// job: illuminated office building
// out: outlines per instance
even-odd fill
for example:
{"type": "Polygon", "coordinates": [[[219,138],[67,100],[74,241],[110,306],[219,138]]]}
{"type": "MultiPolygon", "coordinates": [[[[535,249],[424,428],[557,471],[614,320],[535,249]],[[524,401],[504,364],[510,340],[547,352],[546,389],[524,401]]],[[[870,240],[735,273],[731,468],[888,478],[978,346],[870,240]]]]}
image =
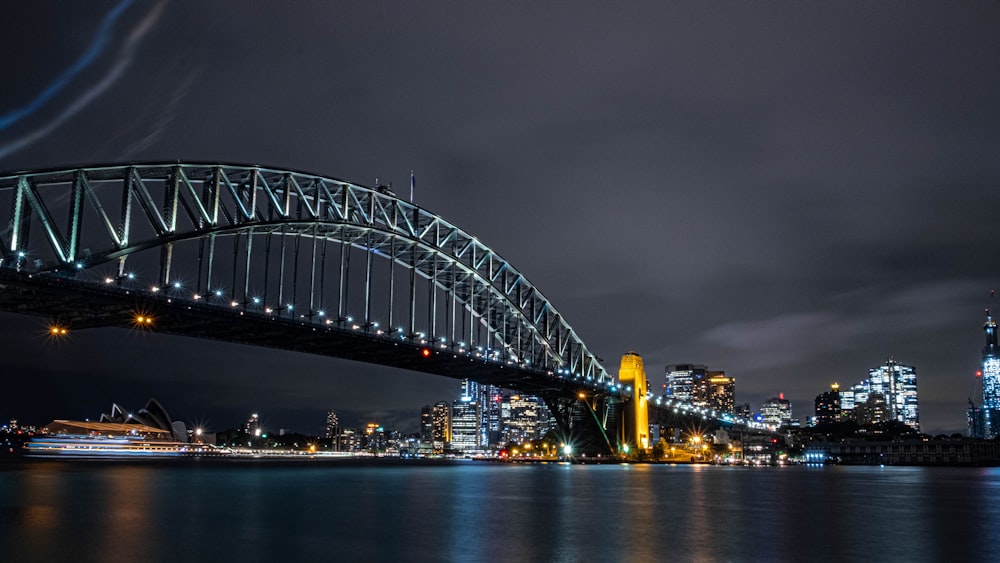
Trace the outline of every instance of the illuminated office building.
{"type": "Polygon", "coordinates": [[[697,389],[708,378],[707,371],[707,366],[692,364],[675,364],[666,366],[665,373],[665,396],[671,399],[691,403],[695,401],[697,389]]]}
{"type": "Polygon", "coordinates": [[[451,432],[452,417],[451,406],[446,402],[441,401],[435,404],[432,410],[432,451],[438,454],[443,452],[451,446],[452,437],[451,432]]]}
{"type": "Polygon", "coordinates": [[[327,413],[325,429],[325,438],[329,439],[338,435],[339,431],[339,418],[337,413],[335,410],[331,410],[327,413]]]}
{"type": "Polygon", "coordinates": [[[815,400],[815,419],[816,424],[828,424],[840,422],[841,418],[841,396],[839,384],[835,383],[831,385],[831,390],[818,395],[815,400]]]}
{"type": "Polygon", "coordinates": [[[421,408],[420,421],[420,443],[430,445],[433,441],[433,409],[430,405],[426,405],[421,408]]]}
{"type": "Polygon", "coordinates": [[[970,397],[968,404],[967,414],[968,436],[974,438],[985,438],[986,433],[985,424],[985,419],[982,407],[976,406],[970,397]]]}
{"type": "Polygon", "coordinates": [[[733,414],[735,409],[735,379],[726,376],[724,372],[709,372],[710,376],[706,383],[706,392],[707,406],[712,409],[721,413],[733,414]]]}
{"type": "Polygon", "coordinates": [[[501,411],[503,398],[501,389],[494,386],[480,384],[478,388],[478,400],[480,407],[479,438],[480,449],[486,450],[491,446],[498,445],[501,439],[502,423],[501,411]]]}
{"type": "Polygon", "coordinates": [[[989,439],[1000,436],[1000,350],[998,350],[997,333],[997,327],[991,316],[989,307],[984,328],[986,339],[986,344],[983,350],[982,377],[983,393],[983,404],[982,408],[983,426],[985,437],[989,439]]]}
{"type": "Polygon", "coordinates": [[[872,395],[879,394],[884,397],[887,414],[885,419],[898,421],[908,425],[915,431],[919,431],[919,415],[917,391],[917,378],[915,368],[900,364],[891,356],[886,363],[881,366],[869,370],[868,389],[869,394],[868,403],[875,407],[872,395]]]}
{"type": "Polygon", "coordinates": [[[451,435],[451,446],[453,450],[469,454],[480,450],[480,414],[479,403],[472,397],[463,396],[452,404],[451,435]]]}
{"type": "Polygon", "coordinates": [[[709,371],[705,365],[691,364],[674,364],[666,366],[665,374],[664,397],[688,403],[694,406],[711,409],[725,413],[733,414],[735,410],[735,378],[727,377],[724,371],[709,371]]]}
{"type": "Polygon", "coordinates": [[[782,392],[778,397],[769,399],[762,404],[761,411],[763,418],[763,423],[771,425],[780,426],[791,423],[792,413],[791,402],[785,399],[782,392]]]}
{"type": "Polygon", "coordinates": [[[512,442],[519,444],[539,438],[538,431],[538,400],[532,396],[516,394],[504,397],[502,412],[506,413],[503,426],[503,435],[504,443],[512,442]]]}
{"type": "Polygon", "coordinates": [[[914,367],[900,364],[891,355],[885,364],[869,369],[869,377],[848,389],[840,391],[840,400],[841,418],[845,420],[849,419],[863,425],[892,421],[902,422],[919,432],[919,415],[916,371],[914,367]]]}

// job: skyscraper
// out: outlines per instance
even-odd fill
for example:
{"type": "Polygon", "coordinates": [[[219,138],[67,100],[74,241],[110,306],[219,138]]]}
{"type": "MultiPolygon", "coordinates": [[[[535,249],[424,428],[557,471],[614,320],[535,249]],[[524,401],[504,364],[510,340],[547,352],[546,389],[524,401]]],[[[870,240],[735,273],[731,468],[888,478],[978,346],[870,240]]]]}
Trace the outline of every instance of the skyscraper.
{"type": "Polygon", "coordinates": [[[479,450],[480,428],[480,417],[479,404],[474,398],[464,396],[453,403],[452,409],[451,432],[451,444],[453,449],[468,454],[479,450]]]}
{"type": "Polygon", "coordinates": [[[710,376],[706,385],[706,398],[708,407],[721,413],[733,414],[735,409],[735,379],[725,375],[725,372],[720,371],[718,372],[709,372],[710,376]]]}
{"type": "Polygon", "coordinates": [[[450,448],[452,439],[451,432],[451,417],[452,419],[451,406],[446,402],[442,401],[436,403],[433,408],[432,415],[432,449],[434,453],[441,453],[446,449],[450,448]]]}
{"type": "Polygon", "coordinates": [[[905,423],[916,431],[919,431],[919,419],[916,372],[914,367],[899,364],[891,355],[885,364],[869,370],[869,402],[872,402],[871,395],[880,394],[884,397],[888,420],[893,420],[905,423]]]}
{"type": "Polygon", "coordinates": [[[818,395],[815,400],[815,410],[816,424],[828,424],[835,423],[840,421],[841,407],[841,396],[839,391],[840,385],[835,383],[831,385],[831,390],[818,395]]]}
{"type": "Polygon", "coordinates": [[[986,340],[986,344],[983,350],[982,378],[983,386],[983,405],[982,409],[985,437],[989,439],[1000,436],[1000,350],[998,350],[997,333],[997,324],[992,320],[990,308],[986,308],[987,317],[984,329],[986,340]]]}
{"type": "Polygon", "coordinates": [[[776,426],[782,426],[791,422],[792,414],[791,402],[784,398],[783,393],[779,393],[779,397],[771,398],[764,402],[761,408],[761,412],[764,424],[772,424],[776,426]]]}
{"type": "Polygon", "coordinates": [[[329,410],[326,417],[325,433],[325,437],[329,439],[333,438],[339,434],[339,420],[337,412],[334,410],[329,410]]]}
{"type": "Polygon", "coordinates": [[[706,365],[690,364],[674,364],[666,366],[665,375],[664,396],[677,401],[682,401],[698,407],[709,408],[719,411],[732,414],[735,409],[735,379],[726,376],[725,371],[709,371],[706,365]]]}
{"type": "Polygon", "coordinates": [[[975,405],[970,397],[968,404],[967,414],[968,436],[974,438],[984,438],[986,433],[984,415],[982,408],[975,405]]]}
{"type": "Polygon", "coordinates": [[[703,381],[707,379],[707,366],[692,364],[675,364],[666,366],[665,372],[665,396],[674,400],[692,403],[696,397],[696,388],[703,381]]]}
{"type": "Polygon", "coordinates": [[[507,441],[520,444],[541,437],[537,435],[538,412],[538,401],[534,396],[516,394],[508,397],[508,417],[505,424],[507,441]]]}
{"type": "Polygon", "coordinates": [[[430,405],[426,405],[421,408],[420,421],[420,441],[430,447],[433,442],[433,431],[434,427],[433,420],[433,409],[430,405]]]}
{"type": "Polygon", "coordinates": [[[916,371],[914,367],[900,364],[891,355],[884,365],[869,369],[869,377],[848,389],[840,391],[841,419],[852,419],[861,424],[870,424],[891,421],[902,422],[919,432],[919,416],[916,371]]]}
{"type": "Polygon", "coordinates": [[[482,437],[481,442],[484,449],[491,447],[500,443],[503,422],[502,419],[502,392],[500,388],[489,385],[482,385],[480,393],[482,437]]]}

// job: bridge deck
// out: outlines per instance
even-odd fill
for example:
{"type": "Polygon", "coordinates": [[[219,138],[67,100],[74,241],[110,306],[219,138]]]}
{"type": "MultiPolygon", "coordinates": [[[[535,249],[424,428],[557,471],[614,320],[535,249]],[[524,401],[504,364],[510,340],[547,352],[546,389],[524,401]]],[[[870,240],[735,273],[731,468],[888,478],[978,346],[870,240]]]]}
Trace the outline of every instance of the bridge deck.
{"type": "Polygon", "coordinates": [[[146,330],[320,355],[383,365],[460,379],[466,378],[530,394],[572,396],[580,389],[595,392],[595,386],[542,371],[500,361],[491,361],[437,346],[375,335],[368,332],[239,310],[221,304],[199,303],[112,286],[108,289],[67,278],[35,276],[0,268],[0,310],[50,318],[60,325],[72,330],[108,326],[146,330]],[[137,327],[135,319],[139,314],[155,319],[150,327],[137,327]]]}

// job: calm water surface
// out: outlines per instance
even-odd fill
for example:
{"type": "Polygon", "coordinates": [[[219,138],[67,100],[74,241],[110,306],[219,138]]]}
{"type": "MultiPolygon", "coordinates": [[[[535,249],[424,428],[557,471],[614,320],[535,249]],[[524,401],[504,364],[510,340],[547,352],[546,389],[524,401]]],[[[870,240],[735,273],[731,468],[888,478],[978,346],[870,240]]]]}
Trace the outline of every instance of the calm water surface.
{"type": "Polygon", "coordinates": [[[149,464],[24,461],[0,464],[0,561],[546,561],[1000,561],[1000,469],[839,467],[735,468],[699,466],[609,465],[497,465],[472,462],[438,466],[373,466],[163,463],[149,464]]]}

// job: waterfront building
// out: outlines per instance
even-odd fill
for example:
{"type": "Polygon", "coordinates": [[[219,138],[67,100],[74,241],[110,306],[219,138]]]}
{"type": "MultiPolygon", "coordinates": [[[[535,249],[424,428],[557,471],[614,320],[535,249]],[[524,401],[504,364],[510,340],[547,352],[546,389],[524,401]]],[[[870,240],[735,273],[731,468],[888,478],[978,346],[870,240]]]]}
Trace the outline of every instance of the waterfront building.
{"type": "Polygon", "coordinates": [[[420,421],[420,428],[419,437],[422,444],[431,445],[433,440],[433,408],[429,405],[425,405],[421,408],[420,421]]]}
{"type": "Polygon", "coordinates": [[[665,366],[665,396],[673,400],[694,403],[696,396],[696,387],[700,386],[701,382],[707,380],[707,366],[694,364],[675,364],[665,366]]]}
{"type": "Polygon", "coordinates": [[[771,398],[764,402],[761,408],[761,414],[763,417],[763,423],[772,425],[779,426],[791,423],[792,417],[792,407],[790,401],[784,398],[783,392],[777,397],[771,398]]]}
{"type": "Polygon", "coordinates": [[[673,400],[685,402],[697,407],[708,408],[718,411],[733,414],[735,410],[735,379],[726,376],[725,371],[709,371],[706,365],[692,364],[674,364],[666,366],[665,373],[664,396],[673,400]]]}
{"type": "Polygon", "coordinates": [[[853,386],[842,390],[839,392],[840,398],[841,418],[844,419],[853,411],[855,404],[855,388],[858,386],[853,386]]]}
{"type": "Polygon", "coordinates": [[[982,412],[985,437],[991,439],[1000,435],[1000,352],[998,348],[996,323],[992,320],[990,308],[987,308],[984,329],[986,341],[982,356],[982,371],[983,401],[982,412]]]}
{"type": "Polygon", "coordinates": [[[451,447],[452,437],[452,415],[451,406],[446,402],[442,401],[435,404],[432,411],[432,449],[435,454],[440,454],[451,447]]]}
{"type": "Polygon", "coordinates": [[[735,410],[735,378],[727,377],[723,371],[709,372],[709,378],[706,383],[706,395],[708,407],[721,413],[733,414],[735,410]]]}
{"type": "Polygon", "coordinates": [[[377,423],[368,423],[366,426],[364,440],[364,448],[373,453],[384,452],[389,448],[389,443],[390,437],[386,432],[383,426],[377,423]]]}
{"type": "Polygon", "coordinates": [[[326,416],[325,433],[325,438],[330,439],[334,438],[339,432],[340,427],[338,413],[334,410],[329,410],[326,416]]]}
{"type": "Polygon", "coordinates": [[[463,396],[452,404],[451,433],[451,448],[457,451],[470,454],[480,450],[480,414],[479,403],[471,397],[463,396]]]}
{"type": "Polygon", "coordinates": [[[884,365],[869,369],[869,377],[847,389],[840,391],[841,420],[853,420],[860,425],[891,421],[903,422],[919,433],[919,416],[916,368],[898,363],[891,355],[884,365]]]}
{"type": "Polygon", "coordinates": [[[29,455],[59,454],[89,456],[133,456],[162,455],[173,456],[195,451],[201,452],[201,444],[189,447],[186,425],[179,421],[173,421],[168,413],[156,399],[150,399],[145,407],[135,412],[129,412],[113,403],[110,414],[101,414],[99,422],[68,420],[54,420],[42,429],[42,435],[33,439],[28,445],[29,455]]]}
{"type": "MultiPolygon", "coordinates": [[[[891,355],[884,365],[869,369],[868,390],[870,394],[880,394],[884,399],[887,412],[884,419],[902,422],[919,432],[919,416],[916,371],[914,367],[900,364],[891,355]]],[[[877,407],[869,394],[868,402],[873,404],[872,409],[877,407]]]]}
{"type": "Polygon", "coordinates": [[[982,408],[975,405],[970,397],[968,405],[967,414],[968,436],[974,438],[985,438],[986,434],[984,413],[982,408]]]}
{"type": "Polygon", "coordinates": [[[841,421],[841,397],[839,384],[835,383],[831,385],[831,390],[818,395],[815,400],[815,424],[829,424],[841,421]]]}
{"type": "Polygon", "coordinates": [[[1000,460],[1000,443],[993,441],[966,439],[936,439],[928,441],[921,439],[887,441],[853,440],[823,444],[825,451],[824,459],[833,459],[842,464],[887,465],[996,466],[1000,460]]]}
{"type": "Polygon", "coordinates": [[[866,425],[883,423],[893,420],[892,413],[885,395],[881,393],[869,393],[866,401],[861,403],[856,404],[853,413],[853,420],[860,425],[866,425]]]}
{"type": "Polygon", "coordinates": [[[514,394],[504,397],[502,410],[506,415],[503,426],[502,440],[504,444],[512,442],[520,444],[538,438],[538,400],[533,396],[514,394]]]}
{"type": "Polygon", "coordinates": [[[169,430],[176,441],[181,442],[188,441],[188,433],[185,423],[181,421],[173,421],[163,406],[154,398],[150,398],[144,407],[135,412],[123,410],[117,403],[113,403],[110,414],[100,414],[100,422],[128,424],[139,424],[169,430]]]}
{"type": "Polygon", "coordinates": [[[482,407],[481,412],[481,421],[482,429],[481,436],[483,449],[491,448],[500,445],[503,423],[502,415],[503,401],[503,394],[500,388],[490,385],[484,385],[485,390],[480,392],[480,398],[482,407]]]}

